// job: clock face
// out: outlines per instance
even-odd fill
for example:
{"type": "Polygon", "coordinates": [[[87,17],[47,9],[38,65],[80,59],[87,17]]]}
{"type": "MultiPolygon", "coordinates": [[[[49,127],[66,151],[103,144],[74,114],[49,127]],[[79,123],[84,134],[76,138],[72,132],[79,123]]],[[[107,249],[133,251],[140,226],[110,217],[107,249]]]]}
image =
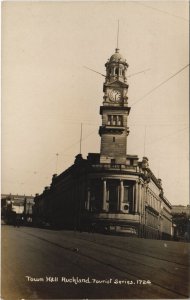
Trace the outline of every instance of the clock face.
{"type": "Polygon", "coordinates": [[[115,102],[119,102],[121,98],[121,92],[120,91],[116,89],[111,89],[113,90],[109,90],[108,95],[110,101],[115,102]]]}

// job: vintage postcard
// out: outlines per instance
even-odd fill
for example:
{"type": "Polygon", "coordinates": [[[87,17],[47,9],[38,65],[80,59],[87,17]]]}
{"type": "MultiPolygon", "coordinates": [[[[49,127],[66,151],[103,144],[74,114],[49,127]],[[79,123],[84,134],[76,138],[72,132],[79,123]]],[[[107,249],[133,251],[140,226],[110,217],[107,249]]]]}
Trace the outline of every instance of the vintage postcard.
{"type": "Polygon", "coordinates": [[[1,202],[1,300],[84,299],[188,299],[190,295],[190,271],[189,267],[190,233],[189,170],[189,18],[187,1],[5,1],[1,3],[2,13],[2,179],[1,202]]]}

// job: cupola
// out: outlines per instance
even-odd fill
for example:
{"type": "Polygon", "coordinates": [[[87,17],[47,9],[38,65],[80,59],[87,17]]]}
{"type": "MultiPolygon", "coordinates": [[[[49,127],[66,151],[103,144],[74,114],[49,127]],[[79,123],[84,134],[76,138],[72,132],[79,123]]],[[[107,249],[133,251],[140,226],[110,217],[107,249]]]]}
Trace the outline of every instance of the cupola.
{"type": "Polygon", "coordinates": [[[128,66],[128,65],[125,58],[119,53],[119,49],[117,48],[116,47],[115,52],[110,58],[105,65],[106,67],[106,82],[112,82],[118,80],[123,82],[127,82],[126,73],[128,66]]]}

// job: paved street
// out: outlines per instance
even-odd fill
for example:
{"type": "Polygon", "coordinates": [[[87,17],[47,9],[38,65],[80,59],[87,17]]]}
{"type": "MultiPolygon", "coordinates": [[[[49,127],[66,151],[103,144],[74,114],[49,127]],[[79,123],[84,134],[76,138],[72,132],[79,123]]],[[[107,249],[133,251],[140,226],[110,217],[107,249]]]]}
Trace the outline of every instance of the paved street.
{"type": "Polygon", "coordinates": [[[169,298],[177,299],[188,298],[189,293],[188,288],[189,281],[188,274],[188,257],[190,244],[181,242],[148,240],[135,238],[116,236],[103,235],[91,233],[82,233],[70,231],[58,231],[43,229],[22,227],[18,228],[10,226],[2,225],[2,293],[1,297],[6,300],[25,299],[93,299],[132,299],[169,298]]]}

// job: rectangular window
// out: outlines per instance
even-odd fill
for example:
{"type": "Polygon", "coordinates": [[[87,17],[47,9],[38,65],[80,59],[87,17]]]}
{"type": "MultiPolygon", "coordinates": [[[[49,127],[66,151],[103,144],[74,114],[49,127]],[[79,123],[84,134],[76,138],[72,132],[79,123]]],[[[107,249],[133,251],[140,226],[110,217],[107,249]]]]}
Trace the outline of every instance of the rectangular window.
{"type": "Polygon", "coordinates": [[[129,213],[131,213],[133,209],[133,186],[131,185],[128,185],[124,186],[124,196],[123,201],[124,203],[128,203],[129,207],[129,213]]]}
{"type": "Polygon", "coordinates": [[[90,210],[96,212],[97,212],[101,211],[102,207],[102,201],[103,193],[102,182],[98,181],[94,180],[96,181],[92,181],[90,187],[90,210]]]}
{"type": "Polygon", "coordinates": [[[124,197],[123,202],[128,203],[129,201],[129,186],[124,186],[124,197]]]}
{"type": "Polygon", "coordinates": [[[118,116],[118,124],[116,125],[120,126],[124,126],[123,125],[122,122],[123,124],[122,120],[122,116],[118,116]]]}
{"type": "Polygon", "coordinates": [[[111,125],[111,115],[108,115],[108,123],[106,124],[111,125]]]}
{"type": "Polygon", "coordinates": [[[115,159],[111,159],[111,164],[114,165],[115,163],[115,159]]]}
{"type": "Polygon", "coordinates": [[[113,126],[117,125],[117,116],[115,115],[114,114],[112,124],[113,126]]]}
{"type": "Polygon", "coordinates": [[[110,183],[109,185],[108,183],[109,197],[109,212],[115,212],[117,211],[118,203],[118,187],[117,183],[113,184],[115,183],[110,183]]]}

